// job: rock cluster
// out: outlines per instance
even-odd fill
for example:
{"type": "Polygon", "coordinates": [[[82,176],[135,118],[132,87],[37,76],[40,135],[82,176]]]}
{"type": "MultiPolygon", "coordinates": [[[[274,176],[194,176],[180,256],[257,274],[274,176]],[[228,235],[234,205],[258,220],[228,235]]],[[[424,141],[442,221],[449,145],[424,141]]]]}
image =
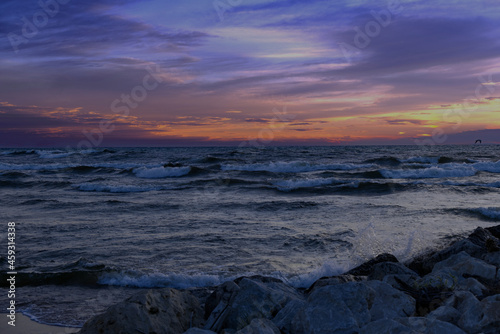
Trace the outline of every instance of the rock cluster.
{"type": "Polygon", "coordinates": [[[321,278],[306,290],[298,290],[277,279],[262,276],[244,277],[223,284],[215,288],[208,298],[197,299],[191,292],[171,289],[156,289],[135,295],[124,301],[109,308],[106,312],[87,321],[80,334],[117,333],[136,333],[159,334],[167,333],[204,334],[269,334],[390,333],[500,333],[500,226],[484,229],[479,227],[467,238],[456,242],[444,249],[423,255],[405,264],[401,263],[391,254],[383,254],[340,276],[321,278]]]}

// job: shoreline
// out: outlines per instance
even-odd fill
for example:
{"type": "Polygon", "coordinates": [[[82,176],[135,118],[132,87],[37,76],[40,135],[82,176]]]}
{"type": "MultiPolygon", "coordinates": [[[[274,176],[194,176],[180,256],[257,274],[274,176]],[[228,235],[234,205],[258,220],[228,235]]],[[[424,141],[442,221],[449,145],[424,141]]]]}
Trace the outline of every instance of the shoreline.
{"type": "Polygon", "coordinates": [[[0,333],[13,334],[64,334],[77,333],[81,328],[59,326],[42,324],[33,320],[27,316],[21,313],[16,313],[16,326],[8,325],[7,321],[8,317],[3,317],[8,313],[0,313],[3,319],[0,323],[0,333]]]}
{"type": "Polygon", "coordinates": [[[401,264],[392,254],[382,254],[340,275],[320,278],[307,289],[297,289],[276,278],[259,276],[241,277],[212,288],[180,290],[170,288],[154,289],[138,293],[121,302],[110,307],[103,313],[88,320],[81,330],[80,334],[131,332],[180,333],[193,334],[234,333],[238,334],[253,333],[366,333],[415,331],[426,333],[442,332],[451,333],[496,333],[500,318],[500,225],[486,228],[477,227],[469,236],[454,241],[444,248],[427,252],[401,264]]]}

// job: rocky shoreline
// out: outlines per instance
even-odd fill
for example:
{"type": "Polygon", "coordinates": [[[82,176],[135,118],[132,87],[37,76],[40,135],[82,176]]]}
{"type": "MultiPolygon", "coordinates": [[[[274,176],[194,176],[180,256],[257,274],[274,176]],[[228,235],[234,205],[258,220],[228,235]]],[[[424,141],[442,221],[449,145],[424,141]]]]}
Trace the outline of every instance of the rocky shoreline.
{"type": "Polygon", "coordinates": [[[212,333],[234,334],[257,334],[390,333],[500,333],[500,225],[488,228],[478,228],[466,238],[455,242],[442,250],[430,252],[420,256],[407,263],[400,263],[392,254],[382,254],[342,275],[321,278],[306,290],[296,289],[275,278],[257,276],[240,278],[224,283],[205,294],[198,291],[181,291],[169,288],[148,290],[132,296],[126,300],[110,307],[107,311],[88,320],[81,329],[80,334],[122,333],[169,334],[181,333],[192,334],[212,333]]]}

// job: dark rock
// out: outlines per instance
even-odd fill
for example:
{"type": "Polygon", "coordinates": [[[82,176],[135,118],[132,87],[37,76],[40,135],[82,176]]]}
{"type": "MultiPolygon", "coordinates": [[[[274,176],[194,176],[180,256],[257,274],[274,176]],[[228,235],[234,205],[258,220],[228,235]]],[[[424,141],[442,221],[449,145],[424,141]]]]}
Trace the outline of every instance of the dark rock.
{"type": "Polygon", "coordinates": [[[408,316],[415,312],[415,300],[385,283],[374,280],[363,282],[353,282],[316,288],[309,296],[306,306],[298,311],[291,324],[291,333],[303,334],[316,333],[357,333],[359,328],[372,321],[384,318],[390,318],[408,316]]]}
{"type": "Polygon", "coordinates": [[[280,280],[272,278],[264,278],[259,276],[252,278],[241,278],[232,282],[228,282],[224,284],[212,294],[211,300],[206,303],[208,310],[218,302],[217,306],[213,309],[206,323],[205,328],[218,332],[224,329],[240,330],[249,325],[252,320],[260,318],[271,319],[290,301],[296,299],[302,299],[302,296],[294,289],[285,284],[280,280]]]}
{"type": "Polygon", "coordinates": [[[496,243],[499,240],[489,231],[481,227],[477,227],[470,235],[466,238],[475,244],[486,249],[486,243],[489,239],[496,243]]]}
{"type": "Polygon", "coordinates": [[[492,252],[498,252],[500,249],[499,245],[498,244],[498,239],[497,239],[490,238],[486,240],[485,244],[487,252],[491,253],[492,252]]]}
{"type": "Polygon", "coordinates": [[[492,235],[498,239],[500,239],[500,225],[496,225],[498,226],[489,227],[485,229],[492,234],[492,235]]]}
{"type": "Polygon", "coordinates": [[[236,332],[236,334],[280,334],[280,330],[277,328],[273,322],[267,319],[253,319],[250,324],[242,329],[236,332]]]}
{"type": "Polygon", "coordinates": [[[282,309],[278,313],[272,320],[275,325],[279,328],[282,333],[287,334],[291,334],[291,325],[292,321],[295,317],[299,311],[303,310],[306,306],[306,302],[302,300],[292,300],[282,309]]]}
{"type": "Polygon", "coordinates": [[[383,262],[377,264],[373,266],[372,270],[368,277],[368,280],[383,280],[384,277],[388,275],[408,275],[416,277],[419,277],[418,274],[408,268],[401,263],[389,262],[383,262]]]}
{"type": "Polygon", "coordinates": [[[318,288],[324,286],[341,284],[349,282],[363,281],[365,278],[358,276],[351,275],[347,274],[343,274],[343,275],[324,277],[322,277],[312,284],[306,291],[306,293],[310,293],[313,289],[318,288]]]}
{"type": "Polygon", "coordinates": [[[474,257],[480,258],[485,252],[484,248],[475,244],[471,240],[465,239],[456,242],[446,248],[439,251],[425,254],[417,257],[407,264],[408,268],[414,271],[420,275],[420,276],[424,276],[431,272],[435,264],[463,251],[474,257]]]}
{"type": "Polygon", "coordinates": [[[236,292],[240,290],[239,286],[235,282],[231,281],[230,282],[226,282],[222,284],[206,299],[205,306],[205,320],[209,317],[217,306],[222,301],[227,304],[229,303],[230,299],[236,292]]]}
{"type": "Polygon", "coordinates": [[[372,259],[350,270],[346,273],[347,275],[362,276],[368,276],[371,272],[374,266],[379,263],[386,262],[399,262],[395,256],[391,254],[385,253],[383,253],[372,259]]]}
{"type": "Polygon", "coordinates": [[[201,326],[203,321],[202,310],[197,299],[188,292],[183,292],[173,289],[159,289],[157,290],[149,290],[132,296],[124,301],[112,306],[105,312],[92,318],[86,322],[79,333],[82,334],[119,334],[154,333],[159,334],[182,333],[189,329],[192,326],[201,326]]]}

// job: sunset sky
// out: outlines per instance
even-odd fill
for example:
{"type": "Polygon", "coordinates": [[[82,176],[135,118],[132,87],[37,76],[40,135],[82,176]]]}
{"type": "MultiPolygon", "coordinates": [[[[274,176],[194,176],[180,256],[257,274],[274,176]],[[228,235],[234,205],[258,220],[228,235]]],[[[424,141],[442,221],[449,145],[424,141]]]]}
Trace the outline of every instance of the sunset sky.
{"type": "Polygon", "coordinates": [[[480,138],[486,143],[500,143],[500,5],[497,0],[374,1],[370,0],[186,0],[182,1],[44,0],[3,0],[0,5],[0,147],[83,146],[183,146],[236,145],[253,140],[272,145],[389,144],[442,144],[471,143],[480,138]]]}

